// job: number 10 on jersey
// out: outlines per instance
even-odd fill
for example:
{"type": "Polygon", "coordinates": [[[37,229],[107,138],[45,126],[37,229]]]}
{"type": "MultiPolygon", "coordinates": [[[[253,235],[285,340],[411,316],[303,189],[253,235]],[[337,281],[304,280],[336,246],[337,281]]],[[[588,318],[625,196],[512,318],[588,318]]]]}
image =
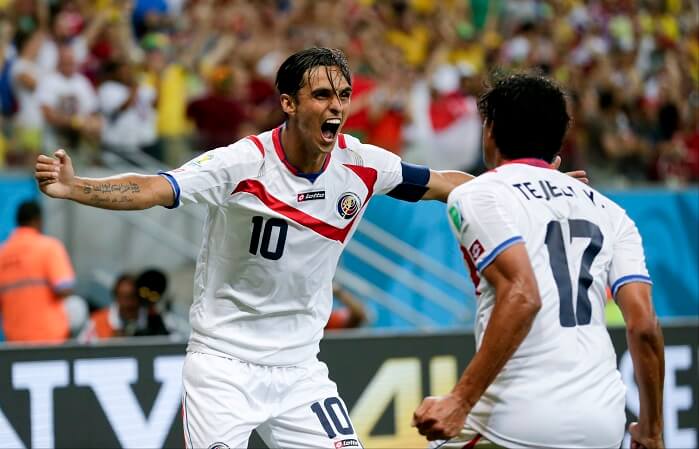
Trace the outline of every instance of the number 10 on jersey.
{"type": "Polygon", "coordinates": [[[257,255],[259,250],[260,256],[270,260],[277,260],[281,258],[283,254],[288,228],[288,224],[285,220],[278,218],[270,218],[265,222],[263,216],[252,216],[252,230],[249,251],[251,255],[257,255]],[[274,230],[278,227],[276,244],[274,248],[270,248],[274,230]]]}

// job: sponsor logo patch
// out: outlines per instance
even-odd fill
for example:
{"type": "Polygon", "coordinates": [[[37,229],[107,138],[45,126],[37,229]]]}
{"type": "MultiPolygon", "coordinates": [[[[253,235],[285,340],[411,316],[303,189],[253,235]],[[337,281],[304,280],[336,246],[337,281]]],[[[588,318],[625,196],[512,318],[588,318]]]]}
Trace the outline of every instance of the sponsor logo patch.
{"type": "Polygon", "coordinates": [[[298,193],[297,196],[297,202],[303,202],[312,200],[316,200],[325,199],[325,191],[312,191],[310,192],[298,193]]]}
{"type": "Polygon", "coordinates": [[[217,442],[212,444],[206,449],[230,449],[230,447],[226,444],[222,442],[217,442]]]}
{"type": "Polygon", "coordinates": [[[468,250],[474,262],[478,260],[478,259],[485,251],[482,245],[479,240],[475,240],[471,245],[468,250]]]}
{"type": "Polygon", "coordinates": [[[355,193],[349,192],[345,192],[339,197],[337,205],[337,211],[340,217],[344,219],[348,220],[356,216],[359,211],[361,206],[361,202],[359,198],[355,193]]]}
{"type": "Polygon", "coordinates": [[[348,448],[357,448],[361,447],[357,439],[345,439],[344,440],[336,441],[334,444],[335,449],[348,448]]]}

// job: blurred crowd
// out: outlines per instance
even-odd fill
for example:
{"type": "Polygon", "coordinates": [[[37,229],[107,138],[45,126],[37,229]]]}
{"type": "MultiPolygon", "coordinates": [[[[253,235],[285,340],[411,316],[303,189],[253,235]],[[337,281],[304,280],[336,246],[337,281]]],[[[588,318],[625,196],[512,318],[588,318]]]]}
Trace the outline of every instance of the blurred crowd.
{"type": "Polygon", "coordinates": [[[285,0],[0,0],[0,164],[29,167],[37,153],[63,147],[71,150],[80,164],[108,165],[115,160],[139,165],[155,159],[173,167],[201,152],[280,124],[283,119],[273,81],[277,67],[289,53],[311,45],[338,47],[346,52],[354,72],[352,105],[345,131],[402,155],[405,159],[440,169],[448,168],[480,171],[481,124],[475,100],[493,71],[537,70],[554,78],[568,91],[573,122],[563,152],[565,167],[587,168],[594,182],[618,185],[655,180],[677,186],[699,179],[699,8],[693,0],[285,0]]]}

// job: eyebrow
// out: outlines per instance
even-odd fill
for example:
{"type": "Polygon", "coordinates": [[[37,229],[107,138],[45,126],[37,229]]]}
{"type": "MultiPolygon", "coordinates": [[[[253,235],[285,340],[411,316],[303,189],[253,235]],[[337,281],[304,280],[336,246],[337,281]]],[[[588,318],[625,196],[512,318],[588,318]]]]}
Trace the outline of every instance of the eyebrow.
{"type": "MultiPolygon", "coordinates": [[[[312,90],[311,94],[313,95],[320,94],[331,94],[334,90],[328,87],[320,87],[312,90]]],[[[338,92],[338,95],[349,94],[353,93],[352,92],[352,88],[348,86],[338,92]]]]}

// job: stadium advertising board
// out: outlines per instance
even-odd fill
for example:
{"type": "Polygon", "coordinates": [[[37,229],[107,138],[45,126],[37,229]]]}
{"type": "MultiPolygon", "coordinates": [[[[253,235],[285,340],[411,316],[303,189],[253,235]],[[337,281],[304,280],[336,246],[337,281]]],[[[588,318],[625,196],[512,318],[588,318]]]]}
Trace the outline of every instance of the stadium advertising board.
{"type": "MultiPolygon", "coordinates": [[[[148,344],[139,343],[84,347],[72,346],[49,348],[4,348],[0,353],[0,448],[101,447],[184,447],[180,415],[180,379],[184,348],[182,344],[152,342],[148,344]]],[[[473,353],[473,337],[463,332],[431,335],[356,336],[330,336],[322,345],[321,358],[328,363],[331,374],[348,406],[356,429],[366,448],[425,448],[424,441],[409,424],[413,411],[425,395],[442,394],[449,390],[473,353]]],[[[690,325],[664,328],[666,342],[665,439],[668,448],[690,448],[698,446],[699,360],[698,327],[690,325]]],[[[632,418],[638,411],[630,357],[626,350],[624,330],[612,330],[612,337],[619,356],[619,369],[628,388],[627,412],[632,418]]]]}

